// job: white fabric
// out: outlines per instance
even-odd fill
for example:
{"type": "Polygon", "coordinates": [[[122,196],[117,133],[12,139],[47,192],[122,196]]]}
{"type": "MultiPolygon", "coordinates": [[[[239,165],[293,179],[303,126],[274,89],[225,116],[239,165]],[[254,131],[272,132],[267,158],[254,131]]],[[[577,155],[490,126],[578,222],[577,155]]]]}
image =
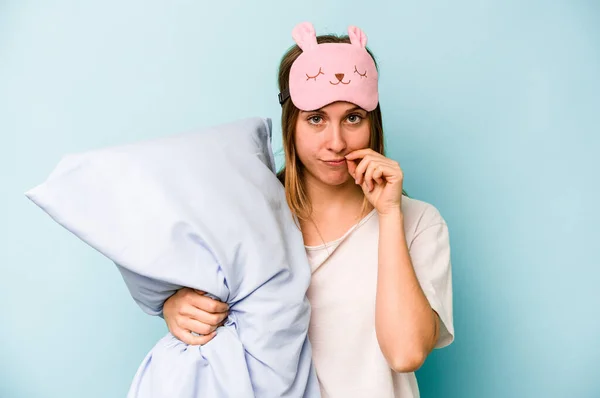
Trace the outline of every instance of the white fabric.
{"type": "MultiPolygon", "coordinates": [[[[420,396],[414,372],[397,374],[391,370],[378,345],[375,329],[375,303],[377,282],[379,221],[377,214],[374,210],[340,238],[321,246],[305,246],[312,272],[312,281],[307,294],[312,308],[309,336],[313,350],[313,358],[323,398],[415,398],[420,396]]],[[[436,348],[446,347],[454,340],[450,251],[447,225],[435,207],[425,202],[403,196],[402,206],[405,234],[412,261],[420,284],[433,309],[437,311],[441,318],[440,335],[436,348]]]]}
{"type": "Polygon", "coordinates": [[[271,123],[270,119],[252,118],[222,125],[196,132],[65,156],[44,183],[25,194],[56,221],[118,265],[133,297],[147,313],[159,315],[164,301],[178,289],[185,286],[205,291],[230,305],[230,316],[215,338],[203,346],[188,346],[169,334],[159,341],[143,361],[131,385],[129,398],[316,397],[320,395],[311,360],[311,348],[307,337],[310,309],[305,295],[310,281],[310,272],[301,236],[287,205],[283,188],[276,176],[271,146],[271,123]]]}

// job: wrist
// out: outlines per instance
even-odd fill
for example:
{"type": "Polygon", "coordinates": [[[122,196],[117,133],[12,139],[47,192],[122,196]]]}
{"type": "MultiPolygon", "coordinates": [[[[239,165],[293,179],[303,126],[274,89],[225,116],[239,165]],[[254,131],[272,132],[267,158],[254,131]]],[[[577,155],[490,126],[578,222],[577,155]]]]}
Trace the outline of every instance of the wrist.
{"type": "Polygon", "coordinates": [[[403,218],[403,214],[400,205],[386,209],[382,210],[377,210],[380,220],[383,219],[392,219],[396,220],[401,219],[403,218]]]}

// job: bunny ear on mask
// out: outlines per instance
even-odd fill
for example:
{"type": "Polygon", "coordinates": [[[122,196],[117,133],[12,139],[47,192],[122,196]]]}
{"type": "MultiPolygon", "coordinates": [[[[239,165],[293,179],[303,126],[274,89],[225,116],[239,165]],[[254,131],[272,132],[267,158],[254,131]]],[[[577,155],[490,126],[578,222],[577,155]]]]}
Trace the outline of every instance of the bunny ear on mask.
{"type": "Polygon", "coordinates": [[[306,111],[316,110],[333,102],[340,101],[350,102],[368,111],[374,110],[378,104],[378,72],[374,61],[366,48],[367,36],[360,28],[353,26],[348,27],[348,36],[351,42],[333,43],[318,43],[315,30],[311,22],[301,22],[292,29],[292,37],[302,52],[291,64],[288,87],[279,92],[279,101],[282,106],[289,97],[298,109],[306,111]]]}
{"type": "Polygon", "coordinates": [[[362,46],[360,47],[366,48],[367,41],[367,37],[365,33],[359,28],[355,26],[350,26],[348,29],[348,34],[352,44],[355,45],[362,46]]]}
{"type": "Polygon", "coordinates": [[[316,33],[313,25],[309,22],[304,22],[295,26],[292,32],[292,36],[299,47],[304,51],[306,51],[317,46],[316,33]]]}

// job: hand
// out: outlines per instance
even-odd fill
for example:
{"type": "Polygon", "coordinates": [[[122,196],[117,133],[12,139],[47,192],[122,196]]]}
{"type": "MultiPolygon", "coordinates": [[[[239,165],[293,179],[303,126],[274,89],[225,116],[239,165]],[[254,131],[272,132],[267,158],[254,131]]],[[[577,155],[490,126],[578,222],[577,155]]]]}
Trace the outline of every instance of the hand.
{"type": "Polygon", "coordinates": [[[401,211],[402,188],[403,180],[403,173],[398,162],[392,160],[368,148],[354,151],[346,155],[349,173],[362,188],[367,199],[376,209],[379,214],[383,215],[401,211]]]}
{"type": "Polygon", "coordinates": [[[204,292],[197,290],[187,288],[183,288],[179,290],[165,302],[163,309],[163,315],[171,334],[183,342],[189,345],[203,345],[210,341],[216,334],[216,328],[223,324],[229,313],[229,309],[228,305],[224,303],[206,296],[204,292]],[[201,336],[192,335],[191,331],[201,335],[201,336]]]}

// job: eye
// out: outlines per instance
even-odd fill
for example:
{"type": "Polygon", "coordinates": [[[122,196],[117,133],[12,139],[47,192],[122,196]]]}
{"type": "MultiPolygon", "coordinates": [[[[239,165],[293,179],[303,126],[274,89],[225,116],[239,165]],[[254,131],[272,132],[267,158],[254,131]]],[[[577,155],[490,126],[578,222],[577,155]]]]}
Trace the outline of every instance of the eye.
{"type": "Polygon", "coordinates": [[[355,70],[354,72],[359,74],[362,77],[360,78],[365,77],[366,79],[367,75],[367,70],[365,70],[364,74],[361,74],[358,70],[356,64],[355,66],[355,70]]]}
{"type": "Polygon", "coordinates": [[[350,124],[356,124],[360,123],[363,119],[362,115],[358,114],[350,114],[352,115],[348,115],[347,119],[350,124]]]}
{"type": "Polygon", "coordinates": [[[313,116],[309,116],[307,120],[308,120],[310,124],[317,125],[321,123],[323,118],[319,115],[311,115],[313,116]]]}
{"type": "Polygon", "coordinates": [[[321,70],[321,68],[320,66],[318,73],[314,76],[310,76],[307,74],[306,73],[307,79],[307,80],[311,79],[315,79],[316,82],[316,79],[319,75],[324,74],[321,70]]]}

